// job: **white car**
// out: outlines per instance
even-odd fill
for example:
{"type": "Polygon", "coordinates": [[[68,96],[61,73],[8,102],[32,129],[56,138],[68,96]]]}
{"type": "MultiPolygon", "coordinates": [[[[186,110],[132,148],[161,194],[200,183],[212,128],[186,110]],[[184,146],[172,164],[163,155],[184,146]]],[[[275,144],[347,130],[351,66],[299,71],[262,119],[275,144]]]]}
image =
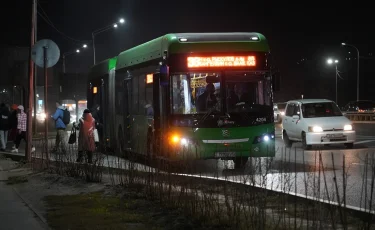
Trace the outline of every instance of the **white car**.
{"type": "Polygon", "coordinates": [[[333,101],[322,99],[302,99],[300,100],[295,100],[287,102],[285,116],[282,123],[283,139],[286,146],[290,148],[293,142],[302,142],[303,148],[306,149],[310,149],[314,145],[339,144],[344,144],[348,148],[352,148],[356,139],[356,132],[353,130],[352,123],[349,119],[344,116],[338,107],[333,101]]]}

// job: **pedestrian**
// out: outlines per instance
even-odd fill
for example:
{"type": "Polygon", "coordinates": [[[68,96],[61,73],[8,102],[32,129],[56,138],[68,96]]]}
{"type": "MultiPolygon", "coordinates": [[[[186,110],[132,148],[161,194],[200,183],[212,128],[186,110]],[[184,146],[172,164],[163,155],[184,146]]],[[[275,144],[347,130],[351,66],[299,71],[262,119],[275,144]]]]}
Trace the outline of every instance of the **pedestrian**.
{"type": "Polygon", "coordinates": [[[66,126],[63,121],[64,115],[64,107],[59,103],[61,102],[56,102],[56,111],[52,117],[54,119],[55,123],[56,131],[57,131],[56,135],[55,146],[52,152],[57,152],[59,149],[60,144],[63,152],[66,152],[66,142],[65,144],[66,138],[66,126]]]}
{"type": "MultiPolygon", "coordinates": [[[[27,136],[26,132],[27,128],[27,116],[25,112],[24,111],[24,107],[21,105],[18,106],[17,115],[17,130],[16,143],[15,149],[12,150],[13,153],[18,153],[18,149],[20,145],[22,139],[24,139],[27,144],[27,136]]],[[[36,147],[32,146],[31,152],[35,152],[35,148],[36,147]]]]}
{"type": "Polygon", "coordinates": [[[83,153],[85,152],[87,153],[88,163],[92,163],[93,153],[94,152],[96,147],[95,144],[94,132],[95,128],[95,120],[92,115],[89,109],[85,109],[83,115],[83,117],[79,119],[79,124],[77,128],[78,130],[79,128],[78,147],[78,155],[77,162],[82,162],[83,158],[83,153]]]}
{"type": "Polygon", "coordinates": [[[17,119],[17,115],[18,105],[14,104],[11,107],[11,111],[9,119],[9,135],[8,140],[13,141],[13,145],[12,149],[15,149],[16,144],[17,128],[18,123],[17,119]]]}
{"type": "Polygon", "coordinates": [[[1,103],[0,106],[0,149],[1,151],[5,151],[7,146],[8,138],[9,120],[10,112],[7,106],[3,103],[1,103]]]}

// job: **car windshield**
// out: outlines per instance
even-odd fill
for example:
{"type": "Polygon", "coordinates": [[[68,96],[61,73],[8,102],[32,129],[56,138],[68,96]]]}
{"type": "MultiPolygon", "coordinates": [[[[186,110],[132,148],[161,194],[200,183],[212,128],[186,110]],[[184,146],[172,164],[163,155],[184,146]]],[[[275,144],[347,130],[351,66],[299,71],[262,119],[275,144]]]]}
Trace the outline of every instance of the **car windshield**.
{"type": "Polygon", "coordinates": [[[331,102],[320,102],[318,103],[313,103],[303,104],[302,107],[302,113],[304,118],[309,118],[326,117],[343,116],[337,105],[331,102]]]}
{"type": "Polygon", "coordinates": [[[363,110],[370,109],[374,109],[375,107],[375,103],[371,101],[359,101],[357,102],[356,103],[358,108],[363,110]]]}
{"type": "Polygon", "coordinates": [[[287,103],[280,103],[278,104],[277,105],[278,109],[281,110],[285,110],[286,104],[287,103]]]}

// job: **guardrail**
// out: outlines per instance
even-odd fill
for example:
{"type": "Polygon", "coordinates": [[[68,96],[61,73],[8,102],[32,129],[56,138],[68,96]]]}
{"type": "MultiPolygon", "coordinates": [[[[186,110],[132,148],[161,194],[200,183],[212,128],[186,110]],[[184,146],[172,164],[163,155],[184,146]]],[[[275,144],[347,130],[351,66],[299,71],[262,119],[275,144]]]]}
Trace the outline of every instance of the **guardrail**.
{"type": "Polygon", "coordinates": [[[344,113],[345,116],[349,119],[354,122],[363,123],[375,123],[375,113],[354,113],[348,112],[350,113],[344,113]]]}

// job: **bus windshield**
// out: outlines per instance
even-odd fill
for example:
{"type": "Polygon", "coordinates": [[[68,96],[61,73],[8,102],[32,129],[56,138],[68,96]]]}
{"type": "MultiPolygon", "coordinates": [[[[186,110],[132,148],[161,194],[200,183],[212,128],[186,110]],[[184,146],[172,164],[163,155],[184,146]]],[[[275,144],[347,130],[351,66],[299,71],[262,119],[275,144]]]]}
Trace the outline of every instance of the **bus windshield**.
{"type": "Polygon", "coordinates": [[[212,73],[195,73],[171,74],[172,83],[171,96],[172,114],[205,114],[208,112],[211,114],[226,112],[231,113],[251,113],[264,112],[270,110],[272,113],[271,86],[270,80],[266,80],[265,75],[251,75],[232,73],[226,73],[225,80],[222,79],[222,74],[210,72],[212,73]],[[222,111],[223,108],[222,103],[226,103],[226,111],[222,111]],[[225,101],[223,97],[221,90],[225,90],[225,101]],[[221,82],[225,82],[225,87],[221,88],[221,82]]]}
{"type": "Polygon", "coordinates": [[[253,75],[248,76],[245,74],[240,75],[234,74],[226,74],[226,102],[228,113],[255,112],[262,112],[269,109],[272,111],[272,107],[270,80],[266,80],[265,75],[253,75]]]}
{"type": "Polygon", "coordinates": [[[186,74],[175,74],[171,76],[172,80],[172,110],[174,114],[203,114],[209,111],[213,113],[221,111],[220,82],[221,78],[220,74],[214,73],[190,73],[186,74]]]}

